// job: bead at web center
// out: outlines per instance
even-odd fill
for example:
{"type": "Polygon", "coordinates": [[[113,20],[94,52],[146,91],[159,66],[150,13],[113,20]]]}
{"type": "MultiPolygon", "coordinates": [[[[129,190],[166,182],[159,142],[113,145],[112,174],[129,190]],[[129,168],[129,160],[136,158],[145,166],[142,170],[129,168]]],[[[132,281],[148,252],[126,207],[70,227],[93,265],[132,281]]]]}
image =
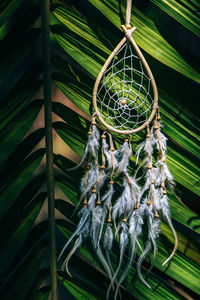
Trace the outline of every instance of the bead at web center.
{"type": "Polygon", "coordinates": [[[123,105],[123,106],[127,103],[126,99],[122,99],[121,101],[121,105],[123,105]]]}

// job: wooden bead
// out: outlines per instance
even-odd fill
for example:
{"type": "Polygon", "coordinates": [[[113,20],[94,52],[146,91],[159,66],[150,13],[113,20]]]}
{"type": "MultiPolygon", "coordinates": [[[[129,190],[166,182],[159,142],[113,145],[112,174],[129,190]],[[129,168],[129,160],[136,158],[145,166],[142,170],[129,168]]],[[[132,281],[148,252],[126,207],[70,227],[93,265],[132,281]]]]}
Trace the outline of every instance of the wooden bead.
{"type": "Polygon", "coordinates": [[[154,216],[157,218],[159,218],[158,212],[157,214],[156,212],[154,216]]]}
{"type": "Polygon", "coordinates": [[[114,181],[112,180],[109,182],[112,186],[114,183],[114,181]]]}
{"type": "Polygon", "coordinates": [[[149,205],[151,204],[151,201],[149,199],[146,204],[149,205]]]}
{"type": "Polygon", "coordinates": [[[111,218],[108,218],[107,221],[109,223],[113,222],[112,221],[111,218]]]}
{"type": "Polygon", "coordinates": [[[104,169],[105,169],[105,165],[103,165],[99,168],[104,169]]]}
{"type": "Polygon", "coordinates": [[[152,165],[148,165],[148,169],[152,169],[152,165]]]}
{"type": "Polygon", "coordinates": [[[150,136],[152,135],[148,134],[147,133],[146,138],[150,138],[150,136]]]}
{"type": "Polygon", "coordinates": [[[161,161],[164,162],[167,160],[164,158],[162,158],[161,161]]]}
{"type": "Polygon", "coordinates": [[[122,105],[125,105],[127,101],[125,100],[127,99],[122,99],[121,102],[122,105]]]}
{"type": "Polygon", "coordinates": [[[126,223],[127,222],[127,218],[123,218],[123,220],[122,221],[126,223]]]}
{"type": "Polygon", "coordinates": [[[101,201],[98,200],[96,203],[97,205],[101,205],[101,201]]]}
{"type": "Polygon", "coordinates": [[[96,189],[92,189],[92,193],[96,193],[96,189]]]}
{"type": "Polygon", "coordinates": [[[128,142],[130,140],[126,139],[125,138],[124,142],[128,142]]]}
{"type": "Polygon", "coordinates": [[[152,181],[151,184],[155,184],[155,181],[152,181]]]}
{"type": "Polygon", "coordinates": [[[157,130],[158,128],[157,124],[156,126],[155,124],[154,129],[157,130]]]}
{"type": "Polygon", "coordinates": [[[159,116],[158,115],[156,119],[158,120],[161,120],[161,117],[159,116]]]}
{"type": "Polygon", "coordinates": [[[139,209],[139,205],[137,203],[134,207],[135,209],[139,209]]]}
{"type": "Polygon", "coordinates": [[[92,135],[92,131],[90,131],[89,130],[88,135],[92,135]]]}
{"type": "Polygon", "coordinates": [[[83,201],[84,206],[85,205],[89,204],[88,203],[86,199],[83,201]]]}
{"type": "Polygon", "coordinates": [[[101,137],[102,139],[106,139],[106,135],[102,134],[101,137]]]}
{"type": "Polygon", "coordinates": [[[113,147],[111,147],[110,150],[113,151],[116,149],[113,147]]]}
{"type": "Polygon", "coordinates": [[[96,125],[96,121],[92,121],[92,125],[96,125]]]}
{"type": "Polygon", "coordinates": [[[126,24],[125,28],[126,26],[126,29],[131,29],[132,28],[130,24],[126,24]]]}
{"type": "Polygon", "coordinates": [[[167,193],[167,191],[165,190],[163,190],[163,194],[166,195],[167,193]]]}

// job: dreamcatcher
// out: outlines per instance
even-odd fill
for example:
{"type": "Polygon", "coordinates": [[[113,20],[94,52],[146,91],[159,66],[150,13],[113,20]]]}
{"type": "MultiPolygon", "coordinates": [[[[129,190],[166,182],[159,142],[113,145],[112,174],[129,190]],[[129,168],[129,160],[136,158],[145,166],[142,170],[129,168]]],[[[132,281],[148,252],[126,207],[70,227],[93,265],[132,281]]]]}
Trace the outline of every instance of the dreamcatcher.
{"type": "Polygon", "coordinates": [[[90,239],[94,249],[110,279],[110,285],[107,292],[108,299],[111,288],[116,284],[115,297],[117,297],[119,286],[126,277],[131,266],[135,261],[139,278],[150,288],[141,271],[141,266],[145,258],[153,251],[153,256],[149,273],[154,264],[157,250],[156,242],[160,233],[160,215],[167,221],[175,237],[175,245],[172,253],[163,264],[167,263],[173,256],[177,248],[178,239],[171,220],[166,186],[173,190],[174,182],[166,163],[166,138],[160,129],[161,118],[159,112],[157,87],[151,71],[145,59],[132,36],[136,28],[130,26],[131,0],[127,0],[126,21],[126,26],[122,25],[125,36],[110,55],[99,74],[94,85],[93,98],[94,113],[88,134],[89,136],[82,162],[87,161],[86,171],[81,183],[81,199],[83,206],[79,213],[80,220],[76,230],[62,250],[60,257],[72,241],[76,239],[73,247],[63,264],[69,274],[68,263],[70,258],[86,239],[90,239]],[[137,164],[140,155],[144,155],[141,164],[144,170],[143,177],[137,178],[138,169],[133,179],[128,172],[129,160],[132,155],[131,135],[146,129],[146,139],[139,145],[135,155],[137,164]],[[114,237],[118,238],[120,251],[118,266],[114,270],[111,260],[111,255],[114,237]],[[124,137],[124,142],[119,149],[115,149],[112,134],[124,137]],[[122,181],[122,191],[119,197],[115,196],[115,179],[122,181]],[[101,136],[97,126],[97,119],[105,129],[101,136]],[[145,231],[146,240],[141,246],[140,239],[145,231]],[[139,257],[136,261],[136,252],[139,248],[139,257]]]}

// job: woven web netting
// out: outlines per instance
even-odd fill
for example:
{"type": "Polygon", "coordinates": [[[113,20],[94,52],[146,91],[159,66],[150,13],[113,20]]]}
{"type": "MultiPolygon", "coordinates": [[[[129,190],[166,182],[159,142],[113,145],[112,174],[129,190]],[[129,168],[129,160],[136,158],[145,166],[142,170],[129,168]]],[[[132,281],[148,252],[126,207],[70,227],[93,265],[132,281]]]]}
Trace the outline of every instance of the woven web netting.
{"type": "Polygon", "coordinates": [[[97,106],[102,117],[106,123],[120,130],[131,130],[140,126],[149,118],[152,110],[153,102],[151,81],[146,72],[141,60],[137,55],[129,42],[126,42],[116,54],[108,67],[104,73],[101,80],[97,94],[97,106]]]}

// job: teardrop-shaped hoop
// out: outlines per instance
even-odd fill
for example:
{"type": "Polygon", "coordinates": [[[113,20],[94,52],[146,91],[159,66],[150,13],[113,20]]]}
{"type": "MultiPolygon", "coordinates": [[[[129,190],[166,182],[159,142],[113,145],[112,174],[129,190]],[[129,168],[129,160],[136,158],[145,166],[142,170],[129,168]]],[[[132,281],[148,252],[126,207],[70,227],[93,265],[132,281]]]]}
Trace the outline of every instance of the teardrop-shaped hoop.
{"type": "Polygon", "coordinates": [[[156,84],[153,75],[149,66],[139,48],[136,43],[132,37],[132,33],[136,30],[136,27],[130,28],[132,29],[127,29],[123,24],[122,27],[123,31],[124,29],[125,36],[119,43],[114,50],[110,55],[103,66],[96,80],[93,91],[93,104],[95,112],[95,114],[98,118],[101,123],[107,130],[115,132],[115,133],[127,135],[138,132],[142,130],[147,127],[150,124],[154,117],[158,108],[158,93],[156,84]],[[153,102],[153,106],[151,114],[148,119],[142,125],[137,128],[130,130],[121,130],[117,129],[110,125],[105,122],[103,118],[102,118],[97,106],[97,91],[103,75],[112,60],[116,54],[125,43],[127,40],[131,43],[137,54],[141,60],[150,80],[153,92],[154,97],[153,102]]]}

